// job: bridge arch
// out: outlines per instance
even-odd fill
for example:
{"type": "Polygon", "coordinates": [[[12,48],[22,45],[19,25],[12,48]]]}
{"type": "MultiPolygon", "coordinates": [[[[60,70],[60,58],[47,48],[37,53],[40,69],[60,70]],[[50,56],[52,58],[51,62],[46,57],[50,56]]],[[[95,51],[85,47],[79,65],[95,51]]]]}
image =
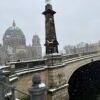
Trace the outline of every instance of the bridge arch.
{"type": "Polygon", "coordinates": [[[74,71],[68,81],[69,85],[68,91],[70,99],[68,100],[100,100],[100,60],[95,61],[91,60],[91,62],[81,66],[75,70],[74,71]]]}

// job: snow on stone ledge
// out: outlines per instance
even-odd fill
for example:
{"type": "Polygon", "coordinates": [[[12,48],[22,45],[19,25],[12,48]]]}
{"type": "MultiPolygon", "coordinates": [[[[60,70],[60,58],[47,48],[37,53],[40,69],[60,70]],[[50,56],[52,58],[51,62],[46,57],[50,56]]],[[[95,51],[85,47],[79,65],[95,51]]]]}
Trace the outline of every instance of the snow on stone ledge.
{"type": "Polygon", "coordinates": [[[20,75],[32,72],[37,71],[44,70],[48,67],[46,66],[41,67],[43,68],[31,69],[32,70],[29,69],[25,71],[22,71],[16,72],[16,75],[20,75]]]}
{"type": "Polygon", "coordinates": [[[11,62],[7,63],[8,65],[11,64],[24,63],[34,62],[43,61],[48,60],[45,58],[41,58],[41,59],[29,60],[24,60],[17,62],[18,61],[14,62],[11,62]]]}
{"type": "Polygon", "coordinates": [[[17,98],[16,98],[15,100],[21,100],[17,98]]]}
{"type": "Polygon", "coordinates": [[[0,69],[8,68],[10,66],[0,66],[0,69]]]}
{"type": "Polygon", "coordinates": [[[45,55],[46,57],[53,56],[61,56],[63,54],[59,53],[53,53],[45,55]]]}
{"type": "Polygon", "coordinates": [[[6,94],[5,93],[5,97],[10,96],[13,94],[10,92],[6,94]]]}
{"type": "MultiPolygon", "coordinates": [[[[6,94],[5,97],[10,96],[13,94],[10,92],[6,94]]],[[[21,99],[15,98],[15,100],[19,100],[21,99]]]]}
{"type": "Polygon", "coordinates": [[[18,77],[12,77],[14,78],[10,78],[9,81],[11,82],[18,79],[18,77]]]}
{"type": "Polygon", "coordinates": [[[50,89],[47,91],[51,92],[55,92],[55,91],[65,87],[68,87],[69,85],[70,84],[67,84],[63,85],[57,88],[50,89]]]}

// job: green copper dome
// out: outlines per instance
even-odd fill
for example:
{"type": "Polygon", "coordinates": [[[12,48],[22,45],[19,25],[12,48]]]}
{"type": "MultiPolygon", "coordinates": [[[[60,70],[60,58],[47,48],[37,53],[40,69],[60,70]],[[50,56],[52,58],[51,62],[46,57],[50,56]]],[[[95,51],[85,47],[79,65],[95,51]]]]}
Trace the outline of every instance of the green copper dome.
{"type": "Polygon", "coordinates": [[[15,22],[14,20],[12,26],[8,28],[5,32],[5,36],[10,36],[8,35],[12,36],[17,35],[24,36],[24,35],[22,31],[19,27],[17,27],[15,22]]]}
{"type": "Polygon", "coordinates": [[[16,24],[14,20],[12,26],[8,28],[5,32],[3,39],[3,45],[7,47],[8,47],[8,45],[12,47],[16,47],[21,45],[25,46],[26,44],[26,40],[24,34],[20,28],[16,26],[16,24]]]}

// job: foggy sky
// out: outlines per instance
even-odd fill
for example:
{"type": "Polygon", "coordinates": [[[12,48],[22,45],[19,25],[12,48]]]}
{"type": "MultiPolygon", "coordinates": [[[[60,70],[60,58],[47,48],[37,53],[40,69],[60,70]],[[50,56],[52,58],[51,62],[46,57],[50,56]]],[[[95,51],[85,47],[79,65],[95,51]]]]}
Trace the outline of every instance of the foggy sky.
{"type": "MultiPolygon", "coordinates": [[[[58,41],[60,45],[59,46],[60,50],[64,48],[62,47],[69,44],[73,45],[83,41],[84,42],[93,43],[91,42],[96,42],[100,40],[100,0],[52,0],[53,9],[57,12],[55,15],[55,21],[57,37],[58,41]]],[[[27,44],[31,44],[33,35],[38,34],[41,40],[41,43],[44,50],[45,36],[45,25],[44,21],[45,21],[44,17],[42,14],[45,8],[45,0],[0,0],[0,43],[2,43],[2,40],[4,33],[8,27],[10,27],[12,24],[13,19],[14,19],[18,27],[20,27],[26,36],[27,44]]]]}

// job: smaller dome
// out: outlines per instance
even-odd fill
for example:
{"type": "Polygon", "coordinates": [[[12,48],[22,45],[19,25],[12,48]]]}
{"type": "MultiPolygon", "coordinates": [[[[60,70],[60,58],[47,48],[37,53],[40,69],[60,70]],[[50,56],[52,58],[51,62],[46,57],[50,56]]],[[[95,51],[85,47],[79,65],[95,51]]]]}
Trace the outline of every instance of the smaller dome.
{"type": "Polygon", "coordinates": [[[32,41],[33,45],[40,45],[40,40],[39,36],[35,34],[33,37],[32,41]]]}
{"type": "Polygon", "coordinates": [[[32,37],[37,39],[40,40],[39,36],[36,34],[32,37]]]}

